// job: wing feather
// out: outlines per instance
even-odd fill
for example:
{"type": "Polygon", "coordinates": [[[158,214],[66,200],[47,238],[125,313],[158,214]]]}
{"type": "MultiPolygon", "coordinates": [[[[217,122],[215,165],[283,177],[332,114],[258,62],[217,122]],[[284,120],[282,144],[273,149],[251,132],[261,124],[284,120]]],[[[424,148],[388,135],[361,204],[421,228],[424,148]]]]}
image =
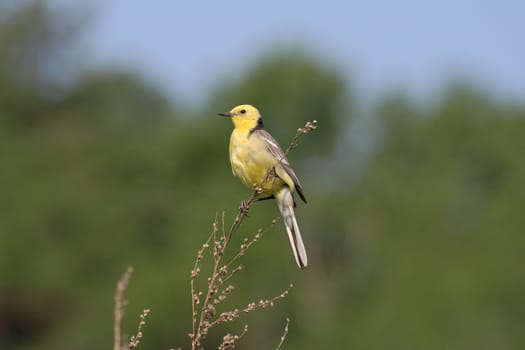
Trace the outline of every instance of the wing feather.
{"type": "MultiPolygon", "coordinates": [[[[303,202],[307,203],[302,186],[297,176],[291,167],[282,150],[279,144],[266,130],[260,128],[252,131],[264,140],[267,149],[271,154],[280,164],[282,168],[286,173],[292,180],[296,190],[303,202]]],[[[279,171],[276,167],[277,176],[279,176],[279,171]]]]}

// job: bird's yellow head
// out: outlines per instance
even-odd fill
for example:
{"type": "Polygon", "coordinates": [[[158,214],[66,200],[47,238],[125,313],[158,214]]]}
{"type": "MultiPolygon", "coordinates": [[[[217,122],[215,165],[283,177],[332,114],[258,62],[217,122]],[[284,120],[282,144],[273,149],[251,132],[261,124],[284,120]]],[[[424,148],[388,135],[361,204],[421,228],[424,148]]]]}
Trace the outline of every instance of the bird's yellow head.
{"type": "Polygon", "coordinates": [[[240,105],[235,107],[228,112],[224,113],[219,113],[219,115],[231,118],[235,128],[240,129],[251,129],[258,126],[262,126],[262,121],[261,116],[259,112],[255,107],[251,105],[246,104],[244,105],[240,105]]]}

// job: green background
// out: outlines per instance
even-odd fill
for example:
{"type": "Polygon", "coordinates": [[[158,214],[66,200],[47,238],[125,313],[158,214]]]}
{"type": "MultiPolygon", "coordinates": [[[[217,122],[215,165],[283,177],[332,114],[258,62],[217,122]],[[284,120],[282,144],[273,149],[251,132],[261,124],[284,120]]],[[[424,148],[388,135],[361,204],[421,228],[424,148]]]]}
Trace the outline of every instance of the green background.
{"type": "MultiPolygon", "coordinates": [[[[47,73],[58,64],[66,67],[81,25],[71,27],[39,2],[30,2],[20,10],[0,19],[0,348],[5,349],[101,349],[113,346],[113,288],[129,264],[135,269],[126,293],[128,303],[122,326],[125,335],[135,332],[139,314],[144,307],[151,309],[139,349],[188,348],[191,323],[189,276],[197,250],[209,234],[215,214],[223,212],[231,221],[241,201],[251,193],[231,173],[226,150],[232,123],[215,115],[243,102],[256,105],[262,112],[266,127],[285,147],[297,128],[316,118],[319,130],[300,139],[300,145],[289,157],[304,186],[309,202],[296,209],[309,257],[309,267],[302,272],[295,265],[281,221],[243,257],[245,269],[233,279],[236,289],[223,307],[228,309],[277,295],[293,283],[289,296],[272,308],[254,312],[227,326],[214,328],[205,345],[214,349],[227,331],[239,333],[247,322],[250,330],[238,344],[239,348],[270,349],[277,347],[287,316],[292,320],[284,349],[523,349],[525,345],[525,232],[525,161],[525,103],[499,97],[465,80],[452,81],[438,94],[422,103],[399,91],[391,91],[378,98],[361,102],[351,81],[315,52],[301,51],[268,52],[237,80],[217,82],[217,90],[197,107],[167,98],[161,91],[134,72],[116,68],[104,70],[71,70],[64,80],[47,73]]],[[[232,249],[279,214],[274,204],[268,201],[256,204],[233,241],[232,249]]]]}

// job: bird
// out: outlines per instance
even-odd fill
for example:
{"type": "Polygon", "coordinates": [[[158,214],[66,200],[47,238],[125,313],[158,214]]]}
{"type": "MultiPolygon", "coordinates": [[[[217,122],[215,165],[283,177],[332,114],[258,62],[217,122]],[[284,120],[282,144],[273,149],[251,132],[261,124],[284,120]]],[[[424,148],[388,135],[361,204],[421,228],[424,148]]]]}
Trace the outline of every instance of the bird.
{"type": "Polygon", "coordinates": [[[257,108],[248,104],[244,104],[235,107],[228,112],[218,113],[221,116],[230,118],[234,127],[230,137],[229,146],[229,156],[233,174],[249,187],[259,190],[259,194],[266,196],[257,198],[256,200],[275,199],[283,220],[297,265],[303,270],[307,265],[307,255],[295,214],[294,209],[296,205],[292,193],[297,193],[304,203],[307,203],[304,191],[295,173],[291,167],[282,149],[276,140],[264,129],[261,115],[257,108]]]}

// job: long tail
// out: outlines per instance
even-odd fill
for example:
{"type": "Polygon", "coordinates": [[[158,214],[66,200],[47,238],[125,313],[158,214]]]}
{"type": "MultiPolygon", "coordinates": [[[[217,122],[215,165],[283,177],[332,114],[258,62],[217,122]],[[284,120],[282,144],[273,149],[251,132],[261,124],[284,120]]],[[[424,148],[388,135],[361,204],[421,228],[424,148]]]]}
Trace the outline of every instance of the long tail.
{"type": "Polygon", "coordinates": [[[307,257],[306,252],[294,212],[294,202],[291,191],[286,187],[275,194],[276,201],[282,216],[288,235],[294,256],[298,266],[302,269],[307,266],[307,257]]]}

